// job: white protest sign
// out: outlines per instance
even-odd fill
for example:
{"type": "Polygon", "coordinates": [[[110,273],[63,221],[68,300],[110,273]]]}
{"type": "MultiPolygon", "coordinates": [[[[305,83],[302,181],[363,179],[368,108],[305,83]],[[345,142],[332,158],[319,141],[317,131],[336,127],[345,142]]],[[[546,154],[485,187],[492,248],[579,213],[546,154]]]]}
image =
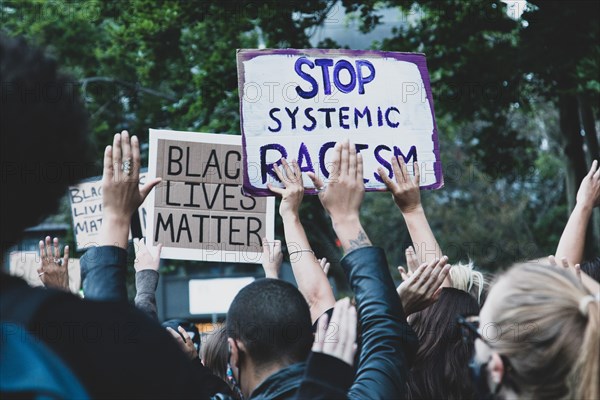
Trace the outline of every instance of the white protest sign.
{"type": "MultiPolygon", "coordinates": [[[[69,199],[71,207],[74,234],[77,250],[81,250],[92,246],[96,246],[99,233],[102,222],[102,177],[93,177],[85,180],[77,185],[69,187],[69,199]]],[[[145,208],[147,200],[138,208],[138,214],[142,228],[144,233],[146,209],[145,208]]],[[[147,172],[140,172],[140,186],[146,182],[147,172]]]]}
{"type": "MultiPolygon", "coordinates": [[[[393,156],[403,157],[411,172],[413,162],[418,161],[421,173],[421,189],[436,189],[444,186],[431,90],[425,59],[423,54],[345,50],[324,50],[266,49],[262,50],[238,50],[237,57],[242,130],[244,149],[244,191],[254,195],[271,195],[266,183],[280,185],[271,165],[283,158],[296,159],[303,172],[312,171],[327,182],[331,169],[332,149],[336,142],[349,138],[363,156],[366,191],[384,190],[385,186],[377,171],[379,165],[393,178],[393,171],[390,161],[393,156]]],[[[316,193],[312,184],[306,176],[304,182],[308,193],[316,193]]]]}
{"type": "Polygon", "coordinates": [[[274,198],[256,198],[244,196],[242,192],[241,136],[159,130],[150,129],[150,137],[148,179],[160,176],[163,180],[148,197],[146,234],[147,242],[153,246],[163,243],[161,258],[230,262],[260,263],[262,255],[261,238],[266,237],[272,241],[274,234],[274,198]]]}

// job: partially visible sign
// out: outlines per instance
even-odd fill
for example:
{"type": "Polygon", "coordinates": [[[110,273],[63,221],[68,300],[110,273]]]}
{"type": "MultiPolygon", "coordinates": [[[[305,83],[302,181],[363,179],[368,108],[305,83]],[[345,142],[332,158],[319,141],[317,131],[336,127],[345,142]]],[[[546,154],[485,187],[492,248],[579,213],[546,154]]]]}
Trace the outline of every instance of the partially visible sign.
{"type": "MultiPolygon", "coordinates": [[[[96,246],[98,237],[102,223],[102,177],[93,177],[85,180],[77,185],[69,187],[69,197],[71,208],[75,241],[77,250],[81,250],[92,246],[96,246]]],[[[143,233],[145,225],[146,206],[147,200],[138,208],[138,214],[143,233]]],[[[147,172],[145,171],[140,173],[140,186],[146,182],[147,172]]]]}
{"type": "MultiPolygon", "coordinates": [[[[40,253],[31,251],[25,252],[15,252],[10,252],[9,264],[10,274],[24,279],[30,286],[44,286],[38,274],[37,269],[41,267],[40,253]]],[[[71,258],[68,263],[69,283],[69,288],[72,293],[78,293],[81,286],[81,276],[79,259],[75,258],[71,258]]]]}
{"type": "MultiPolygon", "coordinates": [[[[403,157],[411,173],[415,160],[420,164],[421,189],[436,189],[443,186],[442,170],[431,88],[424,54],[371,51],[306,49],[275,49],[253,50],[238,50],[237,57],[242,132],[244,147],[244,188],[247,193],[259,196],[271,195],[266,184],[281,185],[273,169],[273,163],[279,163],[281,158],[296,159],[302,172],[312,171],[326,182],[331,172],[332,150],[336,142],[349,139],[363,156],[365,185],[367,191],[386,190],[385,185],[377,170],[381,166],[392,179],[391,156],[403,157]]],[[[304,177],[306,192],[313,195],[316,191],[309,178],[304,177]]]]}
{"type": "Polygon", "coordinates": [[[226,314],[234,298],[240,290],[255,280],[253,277],[243,277],[241,278],[194,279],[189,281],[189,312],[193,315],[220,314],[226,314]]]}
{"type": "Polygon", "coordinates": [[[241,136],[154,130],[150,129],[149,178],[161,177],[164,181],[149,195],[146,232],[147,242],[155,246],[160,242],[164,245],[160,256],[164,258],[230,262],[260,263],[262,255],[262,238],[272,239],[274,235],[274,198],[256,198],[245,196],[242,192],[241,136]]]}

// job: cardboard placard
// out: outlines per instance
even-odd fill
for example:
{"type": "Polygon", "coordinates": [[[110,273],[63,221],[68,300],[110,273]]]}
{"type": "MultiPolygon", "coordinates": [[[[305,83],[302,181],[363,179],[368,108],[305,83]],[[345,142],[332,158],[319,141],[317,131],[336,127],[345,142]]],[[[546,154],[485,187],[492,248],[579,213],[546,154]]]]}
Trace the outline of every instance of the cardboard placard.
{"type": "Polygon", "coordinates": [[[256,198],[244,196],[242,192],[241,136],[155,130],[151,128],[148,179],[160,176],[163,180],[148,197],[146,235],[148,243],[155,247],[158,243],[163,243],[162,258],[230,262],[260,263],[262,255],[261,238],[266,237],[271,241],[274,235],[274,198],[256,198]]]}
{"type": "MultiPolygon", "coordinates": [[[[385,186],[376,169],[381,165],[391,178],[394,172],[389,161],[393,155],[402,156],[412,173],[414,160],[419,162],[422,189],[437,189],[444,186],[429,75],[424,54],[371,51],[339,50],[326,50],[267,49],[263,50],[238,50],[237,55],[242,133],[243,137],[244,191],[255,196],[267,196],[271,194],[267,187],[268,182],[281,186],[271,164],[285,157],[289,160],[296,159],[303,172],[312,171],[327,182],[331,169],[332,149],[336,142],[349,138],[363,156],[365,185],[367,191],[385,190],[385,186]]],[[[306,193],[313,194],[317,191],[308,177],[304,176],[306,193]]]]}
{"type": "MultiPolygon", "coordinates": [[[[102,177],[91,177],[74,186],[69,186],[69,199],[71,207],[74,235],[76,243],[76,249],[79,250],[98,245],[97,241],[102,223],[102,177]]],[[[146,200],[138,209],[138,217],[142,228],[142,232],[145,232],[146,200]]],[[[147,172],[144,168],[140,173],[140,186],[146,183],[147,172]]],[[[131,230],[128,238],[132,238],[131,230]]]]}
{"type": "MultiPolygon", "coordinates": [[[[22,252],[16,251],[10,253],[9,260],[9,270],[11,275],[19,277],[23,279],[31,286],[44,286],[38,274],[37,269],[41,267],[41,262],[39,253],[34,251],[28,251],[22,252]]],[[[80,263],[78,258],[70,258],[68,263],[69,279],[69,288],[71,292],[77,294],[81,287],[81,278],[80,263]]]]}

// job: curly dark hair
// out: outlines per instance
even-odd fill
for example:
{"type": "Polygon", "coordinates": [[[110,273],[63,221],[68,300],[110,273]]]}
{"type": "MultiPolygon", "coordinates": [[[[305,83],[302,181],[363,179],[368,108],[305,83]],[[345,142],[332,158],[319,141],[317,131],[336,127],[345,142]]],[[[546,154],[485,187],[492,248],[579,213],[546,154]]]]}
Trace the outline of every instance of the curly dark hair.
{"type": "Polygon", "coordinates": [[[43,50],[29,46],[23,38],[10,38],[0,31],[0,154],[1,226],[0,249],[3,253],[20,239],[24,229],[38,223],[49,214],[56,211],[60,198],[65,194],[68,185],[90,175],[95,163],[89,161],[90,149],[87,136],[87,112],[78,95],[78,83],[67,75],[60,73],[56,61],[45,54],[43,50]]]}
{"type": "Polygon", "coordinates": [[[472,385],[468,367],[469,362],[474,354],[474,338],[463,339],[462,331],[457,322],[457,315],[471,316],[479,314],[480,309],[476,299],[468,293],[458,289],[450,288],[443,288],[438,301],[426,309],[410,316],[409,323],[419,338],[419,349],[417,353],[416,360],[410,372],[408,383],[408,399],[465,399],[474,398],[474,389],[472,385]]]}

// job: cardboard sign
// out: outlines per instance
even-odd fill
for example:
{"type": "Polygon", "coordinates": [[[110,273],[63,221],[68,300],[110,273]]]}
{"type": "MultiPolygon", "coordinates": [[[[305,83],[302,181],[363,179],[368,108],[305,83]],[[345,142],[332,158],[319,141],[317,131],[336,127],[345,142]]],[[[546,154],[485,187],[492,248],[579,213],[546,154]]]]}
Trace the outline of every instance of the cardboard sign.
{"type": "MultiPolygon", "coordinates": [[[[93,246],[98,246],[97,241],[102,221],[102,177],[93,177],[85,180],[77,185],[69,187],[69,199],[71,207],[73,223],[73,227],[77,250],[81,250],[93,246]]],[[[144,232],[147,199],[138,209],[138,215],[142,228],[142,232],[144,232]]],[[[140,172],[140,186],[145,184],[147,176],[147,170],[140,172]]],[[[132,232],[128,238],[132,238],[132,232]]]]}
{"type": "Polygon", "coordinates": [[[256,280],[252,277],[241,277],[239,278],[198,279],[193,279],[189,281],[189,313],[193,315],[222,314],[226,314],[235,297],[241,289],[256,280]]]}
{"type": "MultiPolygon", "coordinates": [[[[34,251],[20,252],[15,251],[10,253],[9,264],[9,270],[11,275],[19,277],[23,279],[31,286],[44,286],[36,270],[40,268],[41,262],[39,253],[34,251]]],[[[72,293],[78,293],[81,286],[81,276],[79,259],[75,258],[70,258],[68,263],[69,277],[69,288],[72,293]]]]}
{"type": "MultiPolygon", "coordinates": [[[[268,49],[264,50],[238,50],[237,55],[241,118],[244,152],[244,191],[257,196],[271,195],[266,184],[279,182],[272,165],[283,157],[296,160],[303,172],[312,171],[326,182],[331,172],[332,149],[337,142],[348,138],[363,156],[365,185],[367,191],[385,190],[385,186],[376,169],[380,166],[393,178],[390,160],[393,155],[403,157],[412,174],[412,163],[417,160],[421,169],[421,189],[436,189],[443,186],[442,170],[429,76],[424,54],[344,50],[323,50],[268,49]]],[[[305,176],[304,184],[308,194],[316,192],[310,180],[305,176]]]]}
{"type": "Polygon", "coordinates": [[[162,258],[231,262],[242,262],[259,263],[262,256],[261,238],[273,239],[274,233],[274,198],[256,198],[244,196],[242,192],[241,136],[155,130],[150,129],[149,178],[162,177],[163,181],[149,196],[146,234],[147,242],[153,245],[163,243],[162,258]]]}

